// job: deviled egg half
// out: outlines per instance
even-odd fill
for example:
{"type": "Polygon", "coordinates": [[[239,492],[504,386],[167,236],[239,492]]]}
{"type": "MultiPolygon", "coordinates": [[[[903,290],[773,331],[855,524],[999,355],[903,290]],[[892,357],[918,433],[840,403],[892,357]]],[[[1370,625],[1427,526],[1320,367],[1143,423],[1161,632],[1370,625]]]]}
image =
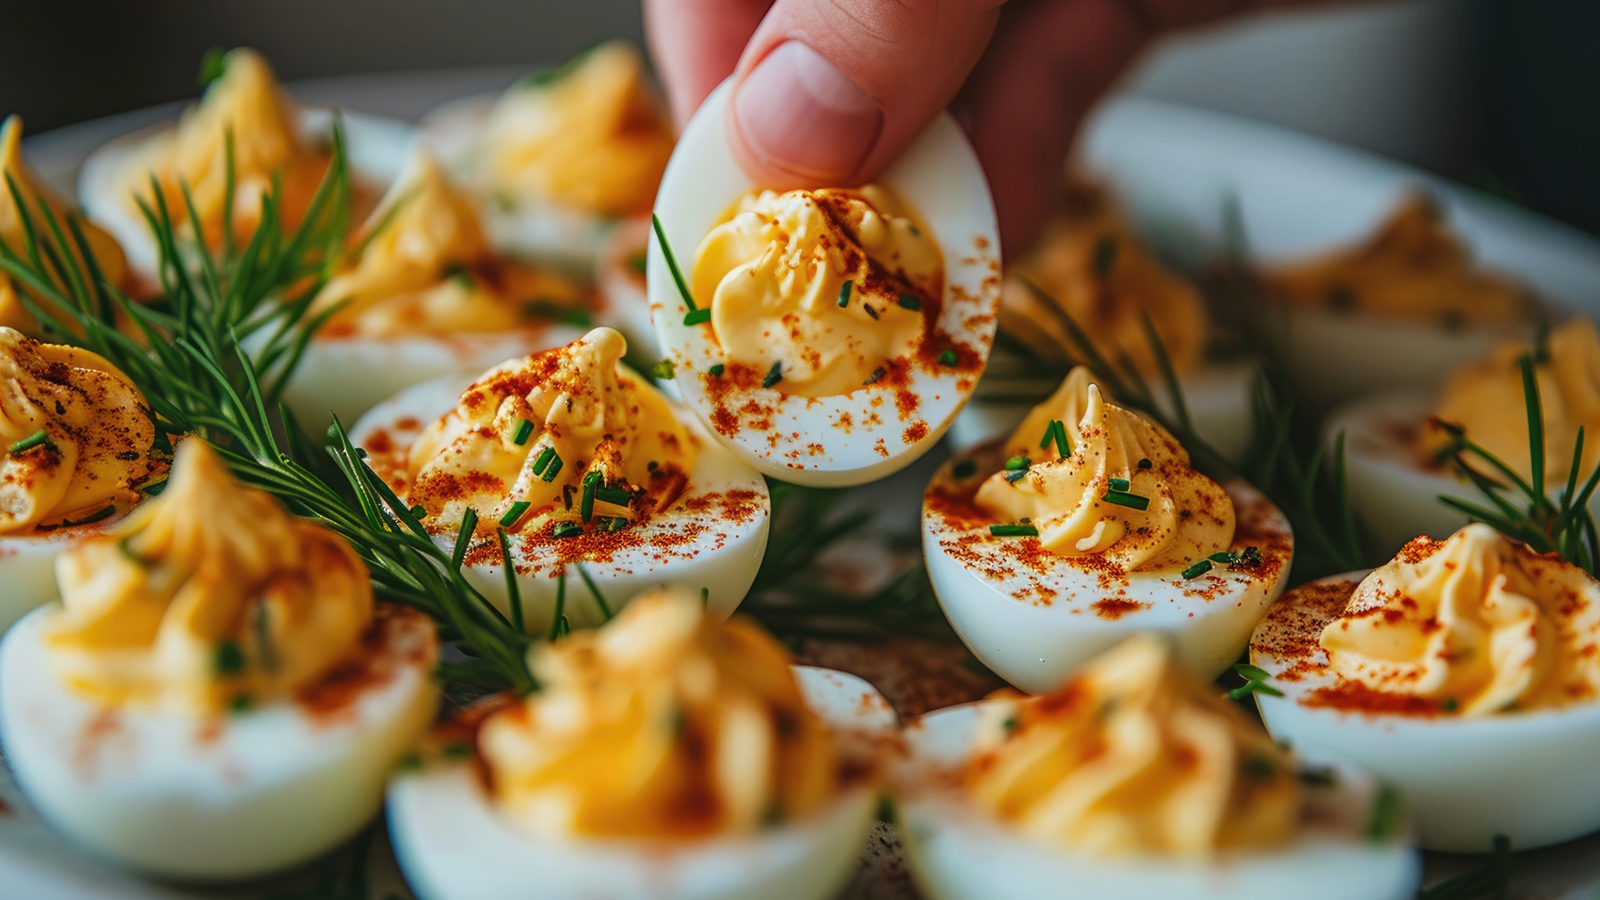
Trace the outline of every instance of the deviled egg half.
{"type": "Polygon", "coordinates": [[[1040,697],[1004,696],[930,713],[906,727],[907,759],[894,773],[898,824],[908,864],[922,890],[933,900],[1027,900],[1062,897],[1211,898],[1276,900],[1285,896],[1321,900],[1401,900],[1412,897],[1421,877],[1421,859],[1408,842],[1394,797],[1356,769],[1323,762],[1308,768],[1198,674],[1185,667],[1167,644],[1146,634],[1132,638],[1086,664],[1055,691],[1040,697]]]}
{"type": "Polygon", "coordinates": [[[446,375],[478,372],[508,358],[565,344],[581,336],[590,319],[589,289],[559,272],[510,260],[492,250],[469,197],[449,181],[431,154],[420,149],[366,223],[352,236],[350,249],[312,303],[308,315],[324,317],[284,393],[285,402],[311,434],[322,434],[332,412],[346,424],[400,389],[446,375]]]}
{"type": "Polygon", "coordinates": [[[1172,412],[1172,399],[1167,396],[1160,353],[1164,351],[1182,390],[1197,435],[1231,460],[1244,455],[1251,433],[1251,390],[1257,367],[1252,361],[1210,361],[1212,328],[1204,299],[1194,285],[1166,269],[1143,245],[1103,187],[1076,180],[1070,182],[1062,202],[1029,252],[1009,265],[1000,299],[1000,342],[971,402],[951,428],[952,443],[960,450],[1010,433],[1038,400],[1050,394],[1069,365],[1086,361],[1069,328],[1075,324],[1108,364],[1137,373],[1166,412],[1172,412]],[[1160,342],[1159,350],[1150,337],[1152,328],[1160,342]]]}
{"type": "Polygon", "coordinates": [[[434,713],[436,641],[433,624],[414,610],[375,603],[366,566],[344,540],[322,526],[291,516],[274,497],[237,484],[210,445],[192,437],[179,445],[168,487],[110,533],[76,546],[57,565],[62,600],[29,615],[0,640],[0,742],[21,789],[46,820],[96,855],[155,875],[208,880],[244,878],[288,867],[321,855],[359,830],[381,809],[385,781],[395,763],[425,731],[434,713]]]}
{"type": "Polygon", "coordinates": [[[821,900],[834,896],[852,871],[878,805],[876,753],[895,730],[895,715],[871,685],[842,673],[794,667],[782,646],[750,621],[709,616],[694,594],[658,591],[636,599],[607,626],[533,648],[528,662],[542,689],[485,717],[468,742],[426,756],[420,768],[398,775],[389,790],[389,827],[398,860],[419,900],[509,900],[528,896],[531,884],[550,897],[682,900],[821,900]]]}
{"type": "Polygon", "coordinates": [[[1000,287],[999,248],[991,197],[976,156],[952,118],[941,113],[875,184],[777,193],[752,184],[732,157],[725,136],[729,86],[725,83],[708,98],[687,127],[668,167],[655,208],[667,245],[654,238],[647,267],[652,318],[684,399],[723,445],[766,474],[801,484],[835,486],[869,482],[906,466],[934,444],[959,412],[982,372],[994,336],[1000,287]]]}
{"type": "Polygon", "coordinates": [[[498,97],[470,97],[454,101],[425,116],[419,127],[422,139],[437,151],[448,167],[479,195],[491,240],[500,251],[566,266],[586,275],[617,222],[648,213],[674,144],[672,121],[637,49],[625,41],[611,41],[591,48],[557,69],[532,73],[498,97]]]}
{"type": "Polygon", "coordinates": [[[514,619],[498,529],[505,531],[525,628],[532,634],[554,634],[563,618],[573,626],[601,624],[630,596],[661,585],[679,586],[704,597],[710,611],[725,617],[742,601],[761,565],[769,526],[770,498],[764,478],[709,438],[693,417],[620,363],[627,345],[621,333],[602,327],[564,347],[510,360],[474,378],[447,378],[417,386],[374,408],[352,431],[352,440],[366,451],[374,468],[442,543],[453,545],[470,508],[478,526],[464,557],[466,578],[514,619]]]}
{"type": "MultiPolygon", "coordinates": [[[[1344,432],[1351,502],[1361,524],[1384,555],[1391,554],[1416,535],[1444,539],[1469,522],[1467,515],[1438,501],[1443,495],[1490,508],[1493,504],[1450,456],[1458,433],[1493,454],[1529,483],[1533,477],[1527,406],[1520,360],[1530,357],[1539,389],[1543,428],[1545,488],[1553,498],[1565,491],[1570,479],[1580,491],[1600,460],[1600,338],[1591,319],[1579,316],[1554,329],[1540,347],[1516,340],[1503,342],[1486,356],[1457,368],[1437,390],[1403,390],[1358,400],[1333,413],[1326,428],[1330,442],[1344,432]],[[1581,459],[1573,458],[1580,427],[1585,436],[1581,459]]],[[[1474,454],[1463,453],[1462,462],[1500,485],[1508,484],[1504,474],[1474,454]]],[[[1592,513],[1600,515],[1599,491],[1587,503],[1592,513]]]]}
{"type": "Polygon", "coordinates": [[[166,464],[151,455],[157,436],[153,417],[140,391],[106,359],[84,349],[38,342],[7,326],[0,329],[0,496],[0,632],[28,612],[57,596],[54,568],[61,552],[101,533],[142,500],[140,489],[162,474],[166,464]]]}
{"type": "MultiPolygon", "coordinates": [[[[329,110],[298,107],[282,88],[265,59],[254,50],[239,47],[222,58],[223,73],[209,84],[201,101],[174,123],[166,123],[119,137],[90,154],[80,171],[78,192],[85,211],[121,243],[132,269],[153,289],[158,287],[159,252],[139,205],[142,200],[154,210],[163,202],[181,238],[202,240],[212,251],[220,247],[231,208],[234,247],[245,247],[260,221],[262,199],[278,185],[280,224],[291,231],[301,223],[331,163],[334,114],[329,110]],[[186,185],[202,234],[193,235],[184,194],[186,185]],[[227,196],[229,145],[233,154],[233,196],[227,196]]],[[[357,215],[365,215],[401,168],[412,134],[403,123],[357,114],[342,115],[351,176],[352,203],[357,215]]]]}
{"type": "Polygon", "coordinates": [[[1388,220],[1363,242],[1306,259],[1267,266],[1259,273],[1266,293],[1282,311],[1286,330],[1284,355],[1299,391],[1321,408],[1379,389],[1431,386],[1455,366],[1482,355],[1503,339],[1531,334],[1537,309],[1526,289],[1506,275],[1481,268],[1433,196],[1418,192],[1400,202],[1388,220]]]}
{"type": "Polygon", "coordinates": [[[1221,485],[1191,467],[1187,451],[1165,429],[1105,399],[1086,367],[1074,368],[1053,396],[1033,409],[1004,444],[991,443],[956,456],[939,469],[925,494],[922,516],[923,549],[932,586],[952,626],[976,657],[1011,684],[1034,693],[1052,689],[1074,668],[1136,632],[1160,632],[1171,639],[1181,660],[1207,677],[1215,677],[1238,658],[1263,611],[1284,590],[1294,546],[1288,521],[1264,496],[1240,479],[1221,485]]]}
{"type": "Polygon", "coordinates": [[[1370,573],[1354,572],[1306,585],[1287,593],[1262,620],[1251,641],[1250,660],[1271,675],[1267,683],[1283,696],[1255,693],[1264,721],[1274,737],[1302,749],[1320,748],[1350,759],[1401,790],[1411,806],[1422,847],[1453,852],[1488,852],[1496,835],[1505,835],[1520,850],[1567,840],[1600,829],[1600,785],[1593,750],[1600,735],[1600,583],[1581,569],[1508,540],[1486,525],[1474,524],[1443,541],[1418,537],[1388,563],[1370,573]]]}

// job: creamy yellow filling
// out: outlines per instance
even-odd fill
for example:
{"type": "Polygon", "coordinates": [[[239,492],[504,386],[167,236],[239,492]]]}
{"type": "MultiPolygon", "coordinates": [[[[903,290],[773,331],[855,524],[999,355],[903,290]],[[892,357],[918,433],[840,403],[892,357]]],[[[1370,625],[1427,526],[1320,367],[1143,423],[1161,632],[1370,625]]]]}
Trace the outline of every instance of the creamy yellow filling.
{"type": "Polygon", "coordinates": [[[1265,271],[1262,276],[1270,292],[1296,305],[1340,313],[1361,313],[1426,321],[1452,328],[1469,323],[1507,322],[1527,318],[1531,312],[1529,299],[1522,287],[1506,276],[1478,267],[1465,243],[1454,233],[1433,199],[1421,193],[1409,197],[1373,235],[1361,244],[1265,271]]]}
{"type": "Polygon", "coordinates": [[[1043,697],[993,700],[985,704],[975,756],[966,773],[965,785],[976,802],[1034,838],[1090,855],[1204,858],[1222,851],[1268,848],[1285,844],[1298,834],[1304,794],[1295,760],[1213,686],[1180,665],[1169,648],[1154,637],[1140,635],[1090,662],[1063,687],[1043,697]]]}
{"type": "Polygon", "coordinates": [[[56,567],[63,608],[52,612],[44,635],[51,662],[70,686],[101,703],[189,713],[206,713],[273,701],[312,683],[355,650],[373,616],[373,596],[366,566],[344,540],[324,526],[292,516],[271,494],[239,485],[214,450],[197,437],[180,443],[167,486],[109,534],[86,542],[60,556],[56,567]]]}
{"type": "Polygon", "coordinates": [[[321,334],[328,336],[359,335],[373,337],[501,332],[547,322],[565,312],[581,311],[583,291],[576,283],[555,273],[506,261],[492,253],[471,200],[449,183],[433,156],[421,151],[354,238],[354,251],[319,293],[313,305],[313,313],[332,312],[321,334]]]}
{"type": "MultiPolygon", "coordinates": [[[[1544,426],[1545,471],[1551,482],[1564,482],[1570,473],[1578,429],[1584,429],[1585,443],[1579,476],[1585,479],[1600,460],[1600,338],[1591,319],[1580,315],[1552,331],[1541,359],[1534,364],[1544,426]]],[[[1536,352],[1528,343],[1512,341],[1499,345],[1487,359],[1458,368],[1447,380],[1433,418],[1463,429],[1467,437],[1487,449],[1527,479],[1532,477],[1526,401],[1520,359],[1536,352]]],[[[1443,428],[1431,423],[1421,436],[1424,450],[1429,455],[1449,445],[1454,438],[1443,428]]]]}
{"type": "Polygon", "coordinates": [[[603,327],[568,345],[506,363],[489,371],[459,396],[457,407],[428,426],[410,450],[408,503],[421,505],[430,517],[445,525],[456,525],[470,506],[484,523],[503,522],[513,531],[542,527],[549,522],[585,522],[583,513],[588,497],[591,523],[601,519],[634,520],[671,504],[681,494],[698,452],[697,445],[661,394],[619,363],[627,347],[620,332],[603,327]]]}
{"type": "Polygon", "coordinates": [[[1469,717],[1551,706],[1593,697],[1600,680],[1600,662],[1594,653],[1593,633],[1600,620],[1600,584],[1581,570],[1554,557],[1538,556],[1483,524],[1473,524],[1442,542],[1419,538],[1360,582],[1341,617],[1325,626],[1320,639],[1334,673],[1378,691],[1433,699],[1443,708],[1469,717]]]}
{"type": "Polygon", "coordinates": [[[1235,514],[1231,499],[1220,485],[1191,468],[1188,453],[1166,429],[1106,400],[1086,367],[1074,368],[1054,395],[1033,409],[1003,446],[1010,468],[994,473],[980,486],[975,498],[977,506],[1003,522],[1030,521],[1046,549],[1063,556],[1099,556],[1126,572],[1184,565],[1230,547],[1235,531],[1235,514]],[[1065,457],[1059,441],[1045,439],[1057,421],[1065,437],[1065,457]]]}
{"type": "Polygon", "coordinates": [[[0,327],[0,449],[9,448],[0,462],[0,534],[22,533],[39,525],[95,516],[110,506],[125,509],[134,501],[129,488],[149,476],[155,428],[151,413],[138,389],[107,360],[87,350],[37,342],[10,328],[0,327]]]}
{"type": "MultiPolygon", "coordinates": [[[[39,178],[27,164],[21,153],[22,119],[12,114],[0,126],[0,241],[20,256],[26,256],[26,225],[6,179],[15,183],[39,241],[45,246],[54,246],[45,214],[40,208],[42,202],[65,234],[71,235],[67,222],[69,213],[76,217],[85,241],[103,280],[113,288],[128,289],[126,261],[121,247],[107,232],[81,216],[68,202],[39,178]]],[[[0,278],[0,327],[15,328],[28,333],[37,333],[38,323],[22,302],[17,285],[9,278],[0,278]]],[[[89,270],[83,252],[69,236],[72,257],[81,272],[88,274],[89,270]]],[[[57,275],[51,278],[58,291],[67,287],[57,275]]]]}
{"type": "Polygon", "coordinates": [[[542,690],[486,721],[478,739],[499,809],[518,826],[540,835],[580,834],[664,838],[688,838],[755,831],[765,825],[807,813],[825,804],[839,790],[837,756],[830,733],[807,705],[794,679],[787,651],[752,622],[738,617],[720,624],[707,615],[697,597],[662,590],[635,598],[611,624],[532,649],[529,662],[542,690]]]}
{"type": "Polygon", "coordinates": [[[595,48],[551,75],[512,88],[498,100],[488,119],[482,148],[485,186],[501,204],[513,206],[522,199],[552,200],[561,205],[599,215],[615,217],[648,213],[675,141],[670,119],[648,77],[638,51],[624,41],[612,41],[595,48]]]}
{"type": "Polygon", "coordinates": [[[1065,312],[1108,359],[1124,356],[1148,377],[1159,377],[1160,364],[1146,327],[1147,316],[1179,376],[1191,372],[1200,362],[1208,339],[1208,319],[1203,299],[1193,285],[1169,272],[1146,251],[1102,191],[1077,185],[1070,204],[1050,219],[1031,251],[1011,265],[1001,293],[1001,328],[1046,360],[1080,361],[1081,354],[1059,312],[1065,312]],[[1030,282],[1046,295],[1043,299],[1026,285],[1030,282]]]}
{"type": "Polygon", "coordinates": [[[698,304],[711,310],[711,326],[729,360],[777,376],[772,385],[784,393],[815,397],[847,394],[879,376],[884,365],[913,355],[925,331],[925,317],[942,298],[944,270],[940,247],[911,211],[887,189],[872,184],[858,190],[830,189],[786,192],[752,191],[739,200],[725,219],[710,230],[695,251],[690,288],[698,304]]]}

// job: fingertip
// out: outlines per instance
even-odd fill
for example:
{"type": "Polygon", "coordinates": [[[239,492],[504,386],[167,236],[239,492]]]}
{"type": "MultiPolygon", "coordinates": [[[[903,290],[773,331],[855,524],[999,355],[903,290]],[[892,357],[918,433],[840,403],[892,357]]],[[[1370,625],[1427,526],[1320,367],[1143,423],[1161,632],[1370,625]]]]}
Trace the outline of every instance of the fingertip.
{"type": "Polygon", "coordinates": [[[810,187],[849,183],[877,144],[883,128],[884,114],[878,102],[818,52],[799,40],[787,40],[777,45],[739,80],[727,108],[729,140],[736,158],[758,183],[774,187],[810,187]]]}

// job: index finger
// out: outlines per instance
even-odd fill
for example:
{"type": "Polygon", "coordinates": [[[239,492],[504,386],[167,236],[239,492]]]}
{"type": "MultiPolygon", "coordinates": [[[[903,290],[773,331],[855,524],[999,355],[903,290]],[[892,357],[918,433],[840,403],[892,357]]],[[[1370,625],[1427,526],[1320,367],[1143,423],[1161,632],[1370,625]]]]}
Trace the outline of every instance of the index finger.
{"type": "Polygon", "coordinates": [[[732,73],[747,43],[772,4],[772,0],[644,0],[643,8],[647,40],[659,75],[666,91],[677,126],[681,129],[713,89],[732,73]]]}

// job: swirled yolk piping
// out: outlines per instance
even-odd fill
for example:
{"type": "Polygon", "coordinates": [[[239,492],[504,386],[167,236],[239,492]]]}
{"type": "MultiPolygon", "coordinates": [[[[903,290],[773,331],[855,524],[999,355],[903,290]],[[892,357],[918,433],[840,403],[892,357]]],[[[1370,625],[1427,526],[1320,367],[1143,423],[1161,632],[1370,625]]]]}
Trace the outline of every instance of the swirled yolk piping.
{"type": "Polygon", "coordinates": [[[408,504],[421,505],[438,525],[453,526],[470,506],[484,523],[500,522],[513,531],[555,523],[586,523],[619,519],[631,522],[670,505],[683,491],[697,455],[697,445],[661,395],[619,364],[627,345],[621,334],[603,326],[568,345],[509,362],[489,371],[459,396],[457,407],[426,428],[410,450],[408,504]]]}
{"type": "Polygon", "coordinates": [[[1552,331],[1542,354],[1525,342],[1502,343],[1487,359],[1461,367],[1448,378],[1430,424],[1421,434],[1423,452],[1430,456],[1449,446],[1455,440],[1441,422],[1462,430],[1467,437],[1505,462],[1525,478],[1532,478],[1526,398],[1519,360],[1533,354],[1544,428],[1545,472],[1553,482],[1565,481],[1570,473],[1578,430],[1582,428],[1586,436],[1579,477],[1586,478],[1600,460],[1600,433],[1600,338],[1591,319],[1579,316],[1552,331]]]}
{"type": "Polygon", "coordinates": [[[151,178],[179,228],[188,228],[183,188],[186,184],[208,247],[220,247],[227,201],[227,165],[230,134],[233,154],[233,208],[235,239],[242,245],[252,236],[260,219],[262,199],[273,190],[274,177],[282,178],[278,209],[283,226],[292,230],[300,224],[330,163],[331,152],[308,146],[300,134],[297,110],[277,82],[267,62],[253,50],[241,48],[226,54],[224,74],[210,85],[199,105],[186,112],[177,126],[158,135],[128,160],[120,179],[130,210],[137,216],[139,198],[155,208],[151,178]]]}
{"type": "Polygon", "coordinates": [[[49,657],[66,682],[85,695],[106,704],[199,714],[273,701],[312,683],[355,651],[375,612],[367,567],[343,539],[325,527],[290,515],[272,495],[238,485],[210,445],[193,437],[180,444],[165,491],[140,507],[110,534],[85,542],[57,559],[63,608],[52,613],[44,634],[49,657]]]}
{"type": "Polygon", "coordinates": [[[510,89],[496,104],[487,121],[482,149],[486,188],[504,205],[514,206],[519,198],[546,199],[570,208],[610,217],[643,214],[650,208],[675,141],[669,116],[647,77],[639,52],[622,40],[600,45],[554,72],[542,74],[510,89]]]}
{"type": "Polygon", "coordinates": [[[317,295],[312,313],[332,313],[320,335],[382,337],[463,333],[497,333],[548,321],[564,313],[581,312],[582,291],[575,283],[552,272],[509,262],[492,253],[471,201],[449,183],[434,157],[420,150],[354,239],[354,249],[339,271],[317,295]]]}
{"type": "Polygon", "coordinates": [[[1528,318],[1532,310],[1526,292],[1510,278],[1477,267],[1469,250],[1449,226],[1433,198],[1418,193],[1402,203],[1376,233],[1360,245],[1265,271],[1262,276],[1270,293],[1300,306],[1342,313],[1362,313],[1426,321],[1452,328],[1468,323],[1510,322],[1528,318]]]}
{"type": "Polygon", "coordinates": [[[83,349],[37,342],[10,328],[0,327],[0,448],[9,448],[0,462],[0,535],[24,532],[43,524],[98,517],[108,508],[123,512],[138,499],[131,488],[145,480],[152,470],[149,452],[155,438],[154,420],[139,390],[106,359],[83,349]]]}
{"type": "MultiPolygon", "coordinates": [[[[16,254],[26,255],[27,233],[24,217],[4,179],[9,178],[16,186],[40,240],[48,244],[49,226],[39,206],[46,206],[66,235],[69,212],[75,217],[101,275],[110,286],[126,289],[126,260],[120,245],[104,230],[77,214],[65,200],[38,177],[27,164],[21,153],[22,119],[12,114],[0,126],[0,240],[16,254]]],[[[37,332],[38,324],[22,302],[17,285],[9,278],[0,278],[0,326],[14,328],[29,333],[37,332]]],[[[71,254],[80,271],[89,272],[81,247],[69,239],[71,254]]],[[[51,275],[57,290],[66,288],[59,276],[51,275]]]]}
{"type": "Polygon", "coordinates": [[[784,393],[812,397],[847,394],[870,382],[885,364],[912,356],[924,335],[926,319],[943,297],[943,260],[938,244],[891,191],[870,184],[858,190],[753,191],[741,198],[723,221],[710,230],[696,249],[690,288],[699,305],[711,309],[711,326],[729,360],[771,374],[773,385],[784,393]]]}
{"type": "Polygon", "coordinates": [[[1592,698],[1600,684],[1600,664],[1592,650],[1580,651],[1580,639],[1592,640],[1592,626],[1577,626],[1580,616],[1592,622],[1600,596],[1600,584],[1577,567],[1553,557],[1538,555],[1506,539],[1488,525],[1473,523],[1443,542],[1420,537],[1360,582],[1341,616],[1324,627],[1320,639],[1335,674],[1376,691],[1426,698],[1466,716],[1488,715],[1514,708],[1525,710],[1592,698]]]}
{"type": "Polygon", "coordinates": [[[488,767],[497,807],[516,825],[536,834],[682,838],[754,832],[765,824],[805,814],[824,805],[838,790],[838,769],[832,737],[799,692],[785,649],[753,623],[738,617],[722,624],[711,619],[693,595],[658,591],[636,598],[608,625],[532,649],[529,663],[542,689],[522,703],[494,715],[481,728],[478,747],[488,767]]]}
{"type": "Polygon", "coordinates": [[[1147,316],[1178,375],[1186,375],[1198,365],[1207,342],[1208,321],[1203,300],[1194,286],[1169,272],[1147,252],[1101,190],[1078,185],[1071,204],[1050,218],[1030,253],[1011,266],[1001,293],[1001,327],[1045,360],[1077,360],[1081,353],[1052,304],[1069,316],[1096,346],[1114,356],[1123,355],[1148,377],[1160,376],[1160,364],[1146,329],[1147,316]],[[1030,282],[1046,296],[1041,297],[1027,286],[1030,282]]]}
{"type": "Polygon", "coordinates": [[[1209,684],[1179,664],[1170,649],[1153,637],[1139,636],[1091,661],[1062,688],[1041,697],[990,700],[982,712],[975,756],[965,774],[968,793],[979,804],[1034,838],[1090,855],[1205,858],[1223,851],[1268,848],[1285,844],[1298,833],[1304,796],[1294,759],[1209,684]]]}
{"type": "Polygon", "coordinates": [[[1044,547],[1061,556],[1098,555],[1125,571],[1150,570],[1186,564],[1230,547],[1236,526],[1232,501],[1220,485],[1191,468],[1188,453],[1166,429],[1105,400],[1087,368],[1077,367],[1050,398],[1034,408],[1004,445],[1010,468],[993,474],[979,488],[974,501],[979,507],[1004,522],[1031,521],[1044,547]],[[1045,439],[1058,421],[1065,436],[1065,457],[1058,441],[1045,439]]]}

